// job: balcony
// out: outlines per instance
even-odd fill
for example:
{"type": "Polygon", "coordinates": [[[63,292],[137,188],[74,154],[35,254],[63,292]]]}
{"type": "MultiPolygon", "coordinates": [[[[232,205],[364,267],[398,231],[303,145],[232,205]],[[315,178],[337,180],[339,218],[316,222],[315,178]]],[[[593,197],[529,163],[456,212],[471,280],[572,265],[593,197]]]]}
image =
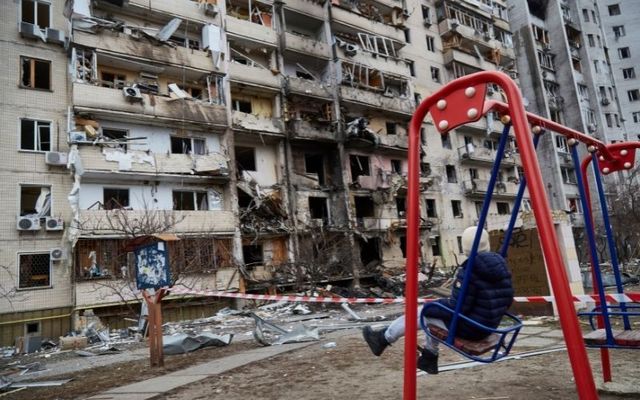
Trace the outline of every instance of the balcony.
{"type": "Polygon", "coordinates": [[[232,124],[234,128],[260,132],[264,133],[281,134],[283,133],[283,128],[281,119],[250,114],[238,111],[232,111],[232,124]]]}
{"type": "Polygon", "coordinates": [[[383,36],[396,41],[405,45],[405,37],[403,31],[390,25],[375,21],[357,13],[352,12],[342,8],[333,6],[331,10],[333,21],[334,21],[353,30],[355,28],[358,30],[375,35],[383,36]]]}
{"type": "Polygon", "coordinates": [[[294,94],[318,98],[324,100],[332,100],[334,88],[331,84],[290,76],[284,79],[288,80],[286,84],[289,93],[294,94]]]}
{"type": "Polygon", "coordinates": [[[379,70],[383,72],[407,77],[408,79],[410,76],[410,71],[408,65],[403,60],[390,57],[374,57],[372,53],[365,51],[360,48],[354,55],[347,55],[344,48],[340,47],[337,47],[337,51],[338,57],[349,62],[366,65],[371,68],[379,70]]]}
{"type": "Polygon", "coordinates": [[[330,141],[337,141],[337,134],[331,122],[329,121],[323,123],[304,120],[300,119],[289,121],[289,130],[294,138],[330,141]]]}
{"type": "MultiPolygon", "coordinates": [[[[476,197],[483,198],[487,192],[489,181],[476,179],[472,180],[463,181],[463,187],[465,194],[470,197],[476,197]]],[[[515,198],[517,194],[518,185],[512,182],[496,182],[493,193],[493,199],[508,199],[515,198]]]]}
{"type": "Polygon", "coordinates": [[[151,13],[167,14],[181,18],[185,20],[196,21],[204,23],[210,23],[215,14],[213,11],[218,9],[216,5],[207,5],[209,8],[203,6],[194,1],[189,1],[177,2],[174,0],[154,0],[151,2],[148,0],[128,0],[128,7],[138,9],[141,13],[145,13],[147,16],[151,13]]]}
{"type": "Polygon", "coordinates": [[[118,54],[124,56],[131,56],[133,55],[164,64],[179,66],[188,66],[208,73],[214,69],[214,64],[211,58],[206,51],[195,50],[183,47],[170,48],[162,45],[155,45],[146,40],[134,40],[130,35],[103,30],[100,34],[92,34],[80,31],[74,31],[74,43],[86,47],[107,52],[111,54],[118,54]]]}
{"type": "MultiPolygon", "coordinates": [[[[233,234],[236,225],[236,221],[232,211],[184,211],[162,210],[131,210],[129,211],[124,211],[132,221],[136,219],[141,220],[154,216],[156,212],[159,219],[167,221],[166,225],[173,225],[169,233],[182,234],[233,234]]],[[[109,219],[112,214],[119,211],[97,210],[80,210],[79,223],[80,237],[95,237],[106,236],[111,237],[120,235],[124,236],[124,232],[119,232],[110,228],[109,219]]]]}
{"type": "MultiPolygon", "coordinates": [[[[493,165],[497,156],[497,151],[482,147],[470,145],[466,145],[460,147],[457,149],[461,163],[464,164],[489,165],[493,165]]],[[[516,163],[516,159],[512,156],[510,152],[505,151],[504,156],[501,161],[501,166],[506,167],[514,166],[516,163]]]]}
{"type": "MultiPolygon", "coordinates": [[[[446,67],[455,62],[486,70],[496,70],[496,64],[494,63],[496,55],[494,53],[488,52],[483,53],[484,58],[479,59],[476,54],[471,54],[454,47],[455,48],[446,48],[443,53],[443,63],[446,67]]],[[[515,59],[513,49],[501,48],[499,55],[500,58],[499,63],[502,65],[508,64],[515,59]]]]}
{"type": "Polygon", "coordinates": [[[286,10],[291,10],[296,12],[302,14],[321,20],[325,19],[324,15],[323,2],[321,1],[297,0],[285,0],[283,7],[286,10]]]}
{"type": "Polygon", "coordinates": [[[332,55],[331,46],[327,43],[312,39],[308,37],[297,35],[291,33],[285,32],[284,37],[284,46],[286,50],[300,53],[328,60],[331,59],[332,55]]]}
{"type": "Polygon", "coordinates": [[[404,135],[378,135],[380,142],[381,146],[398,148],[407,149],[408,147],[408,136],[404,135]]]}
{"type": "Polygon", "coordinates": [[[275,90],[279,90],[281,86],[280,78],[278,75],[274,75],[271,71],[265,68],[256,67],[235,62],[231,62],[229,65],[229,79],[233,82],[238,82],[244,84],[266,87],[275,90]]]}
{"type": "Polygon", "coordinates": [[[275,47],[277,44],[277,36],[276,31],[269,26],[267,26],[240,19],[227,15],[226,18],[226,28],[228,35],[238,37],[265,44],[275,47]]]}
{"type": "Polygon", "coordinates": [[[381,92],[373,92],[362,89],[345,86],[344,85],[340,87],[341,96],[341,100],[348,102],[373,108],[382,111],[406,115],[412,115],[414,108],[414,101],[408,97],[386,96],[381,92]]]}
{"type": "MultiPolygon", "coordinates": [[[[487,33],[478,31],[471,27],[461,24],[453,19],[444,19],[438,25],[439,31],[444,43],[445,52],[453,48],[465,48],[469,51],[473,51],[477,48],[484,58],[493,62],[497,61],[503,66],[508,64],[515,60],[515,52],[513,48],[505,46],[502,42],[492,37],[487,33]]],[[[475,63],[466,63],[470,65],[475,65],[475,63]]],[[[475,58],[473,55],[469,57],[475,58]]]]}
{"type": "Polygon", "coordinates": [[[178,179],[195,181],[205,180],[210,184],[212,179],[225,182],[229,179],[228,159],[223,154],[217,153],[202,155],[175,154],[159,153],[155,154],[137,150],[124,151],[119,149],[103,148],[96,146],[81,146],[79,152],[86,177],[100,177],[113,179],[116,173],[118,179],[148,179],[153,176],[154,180],[167,181],[178,179]]]}
{"type": "Polygon", "coordinates": [[[121,120],[129,118],[134,119],[147,119],[157,123],[172,122],[203,124],[220,127],[227,127],[227,116],[225,106],[208,104],[206,103],[153,95],[143,94],[139,101],[130,101],[128,97],[124,96],[122,90],[102,87],[79,83],[73,83],[72,94],[74,109],[81,112],[89,112],[97,116],[105,116],[121,120]]]}
{"type": "MultiPolygon", "coordinates": [[[[356,218],[356,225],[360,230],[371,231],[385,231],[402,229],[406,229],[407,225],[407,222],[405,218],[356,218]]],[[[428,222],[430,221],[421,218],[419,228],[422,229],[430,229],[434,226],[428,222]]]]}

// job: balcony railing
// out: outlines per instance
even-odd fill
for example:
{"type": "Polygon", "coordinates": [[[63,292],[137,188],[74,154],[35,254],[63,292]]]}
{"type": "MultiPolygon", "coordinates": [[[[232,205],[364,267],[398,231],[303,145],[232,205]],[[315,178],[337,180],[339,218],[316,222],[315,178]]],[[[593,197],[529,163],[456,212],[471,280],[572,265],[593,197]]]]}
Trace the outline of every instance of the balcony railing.
{"type": "Polygon", "coordinates": [[[285,32],[284,36],[285,50],[293,51],[311,56],[328,60],[332,57],[331,46],[327,43],[322,42],[308,37],[297,35],[287,32],[285,32]]]}
{"type": "MultiPolygon", "coordinates": [[[[489,164],[493,164],[496,159],[497,151],[478,146],[470,145],[466,145],[460,147],[457,149],[461,162],[489,164]]],[[[513,154],[505,152],[505,154],[501,162],[501,166],[511,166],[515,165],[517,161],[513,154]]]]}
{"type": "MultiPolygon", "coordinates": [[[[463,181],[463,187],[466,195],[472,197],[483,197],[487,193],[489,181],[476,179],[463,181]]],[[[493,198],[511,198],[515,197],[517,193],[518,185],[512,182],[506,182],[496,182],[493,193],[493,198]]]]}
{"type": "Polygon", "coordinates": [[[362,105],[365,105],[380,110],[384,110],[387,112],[393,112],[408,115],[412,115],[414,108],[414,101],[408,97],[390,96],[386,96],[379,92],[374,92],[358,88],[350,87],[343,85],[341,87],[341,96],[342,100],[362,105]]]}

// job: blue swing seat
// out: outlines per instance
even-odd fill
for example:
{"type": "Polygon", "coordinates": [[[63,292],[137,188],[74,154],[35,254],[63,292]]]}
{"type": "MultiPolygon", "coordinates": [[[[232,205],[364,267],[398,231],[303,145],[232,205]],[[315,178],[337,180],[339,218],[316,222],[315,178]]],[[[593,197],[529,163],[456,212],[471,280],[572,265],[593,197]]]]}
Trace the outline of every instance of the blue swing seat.
{"type": "MultiPolygon", "coordinates": [[[[588,312],[582,312],[578,313],[578,317],[588,317],[592,331],[583,337],[587,347],[598,348],[615,348],[640,349],[640,332],[631,329],[621,330],[612,330],[612,339],[610,342],[607,337],[606,329],[598,328],[595,319],[603,316],[603,309],[602,305],[598,305],[588,312]]],[[[625,304],[624,306],[620,305],[605,305],[609,317],[616,317],[625,318],[632,317],[640,317],[640,305],[635,305],[625,304]]]]}
{"type": "Polygon", "coordinates": [[[440,303],[435,302],[431,302],[424,305],[421,312],[420,325],[427,335],[450,348],[465,357],[478,362],[489,363],[493,362],[508,355],[522,327],[522,322],[512,314],[506,313],[504,317],[511,322],[511,325],[503,328],[491,328],[475,321],[462,314],[459,314],[459,321],[462,320],[476,328],[482,332],[486,332],[487,336],[483,339],[479,340],[470,340],[457,337],[454,337],[452,343],[448,342],[449,331],[438,326],[426,324],[426,311],[431,307],[439,307],[454,316],[455,312],[454,310],[440,303]],[[489,352],[488,356],[481,356],[489,352]]]}

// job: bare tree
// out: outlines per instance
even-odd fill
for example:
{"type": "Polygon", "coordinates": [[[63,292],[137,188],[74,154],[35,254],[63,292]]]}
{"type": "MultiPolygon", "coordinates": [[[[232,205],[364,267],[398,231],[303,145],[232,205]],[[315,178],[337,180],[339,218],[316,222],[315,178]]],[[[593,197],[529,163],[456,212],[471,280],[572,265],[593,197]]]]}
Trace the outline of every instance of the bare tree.
{"type": "Polygon", "coordinates": [[[6,265],[0,265],[0,276],[5,275],[9,277],[9,279],[0,280],[0,300],[8,303],[13,310],[13,302],[21,302],[26,300],[25,292],[20,292],[15,284],[9,282],[15,282],[16,280],[11,267],[6,265]]]}

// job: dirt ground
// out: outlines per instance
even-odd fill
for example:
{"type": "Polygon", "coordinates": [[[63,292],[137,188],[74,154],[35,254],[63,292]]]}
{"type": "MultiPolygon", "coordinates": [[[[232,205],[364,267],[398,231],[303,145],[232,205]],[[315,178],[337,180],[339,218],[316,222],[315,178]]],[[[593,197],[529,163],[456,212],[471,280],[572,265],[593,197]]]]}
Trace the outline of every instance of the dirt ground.
{"type": "MultiPolygon", "coordinates": [[[[179,389],[159,398],[166,400],[193,400],[216,399],[235,400],[258,399],[270,400],[291,399],[320,400],[343,399],[401,399],[403,378],[402,367],[403,342],[391,347],[379,358],[373,356],[361,339],[359,331],[352,334],[336,339],[336,347],[327,349],[316,343],[306,348],[242,367],[219,376],[179,389]]],[[[434,375],[418,376],[418,398],[494,400],[505,399],[531,400],[550,399],[577,399],[571,371],[566,352],[558,352],[545,355],[497,363],[434,375]]],[[[618,350],[613,352],[614,380],[632,379],[640,385],[640,364],[637,352],[629,350],[618,350]]],[[[598,351],[589,350],[596,381],[601,381],[598,351]]],[[[441,364],[462,360],[459,356],[449,350],[441,351],[441,364]]],[[[625,396],[601,394],[601,399],[619,399],[625,396]]]]}

